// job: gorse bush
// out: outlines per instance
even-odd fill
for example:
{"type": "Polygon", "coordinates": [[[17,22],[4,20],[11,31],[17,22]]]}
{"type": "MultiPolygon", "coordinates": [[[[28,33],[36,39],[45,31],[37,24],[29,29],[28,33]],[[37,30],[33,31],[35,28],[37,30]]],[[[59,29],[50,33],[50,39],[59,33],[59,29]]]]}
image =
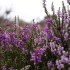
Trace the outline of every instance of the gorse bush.
{"type": "MultiPolygon", "coordinates": [[[[70,70],[69,67],[70,69],[70,10],[66,8],[63,1],[62,2],[62,10],[61,12],[59,7],[59,11],[58,9],[57,14],[55,14],[54,10],[54,6],[52,2],[52,10],[53,14],[51,15],[49,14],[47,8],[46,10],[46,5],[45,0],[43,0],[43,5],[45,12],[47,16],[45,20],[46,23],[43,28],[40,24],[35,24],[35,23],[28,25],[24,26],[21,31],[21,29],[19,29],[19,28],[12,32],[12,31],[9,32],[5,30],[5,31],[0,30],[0,70],[70,70]]],[[[67,3],[70,4],[70,0],[67,0],[67,3]]]]}

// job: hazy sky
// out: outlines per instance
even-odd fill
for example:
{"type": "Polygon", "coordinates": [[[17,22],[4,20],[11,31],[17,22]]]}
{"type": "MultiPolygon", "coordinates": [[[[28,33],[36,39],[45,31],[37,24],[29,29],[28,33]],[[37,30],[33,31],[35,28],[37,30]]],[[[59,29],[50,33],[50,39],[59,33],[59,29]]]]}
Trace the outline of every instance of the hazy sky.
{"type": "MultiPolygon", "coordinates": [[[[37,21],[43,19],[43,18],[45,15],[44,10],[42,4],[42,0],[0,0],[0,11],[1,9],[0,13],[4,13],[5,10],[10,8],[11,7],[12,7],[12,11],[13,11],[10,15],[9,17],[14,17],[15,15],[18,16],[19,14],[19,17],[26,21],[31,22],[33,18],[34,19],[37,21]]],[[[55,8],[57,11],[58,7],[59,7],[63,4],[62,3],[61,4],[62,0],[51,0],[47,0],[46,4],[48,5],[46,6],[51,14],[51,5],[52,1],[54,2],[55,8]]],[[[65,3],[67,3],[66,0],[63,0],[65,3]]]]}

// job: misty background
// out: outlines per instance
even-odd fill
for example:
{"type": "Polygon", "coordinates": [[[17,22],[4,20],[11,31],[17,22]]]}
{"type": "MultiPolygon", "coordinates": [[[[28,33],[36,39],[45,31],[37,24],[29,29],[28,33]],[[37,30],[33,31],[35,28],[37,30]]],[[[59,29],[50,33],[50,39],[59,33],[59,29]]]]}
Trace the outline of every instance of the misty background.
{"type": "MultiPolygon", "coordinates": [[[[34,18],[36,22],[37,22],[43,19],[46,15],[44,11],[44,9],[42,3],[43,3],[42,0],[0,0],[0,15],[4,14],[5,12],[5,10],[7,10],[11,8],[12,12],[11,13],[8,17],[8,18],[12,18],[11,19],[15,17],[15,16],[19,16],[19,18],[25,21],[30,22],[31,22],[34,18]]],[[[54,12],[57,12],[58,8],[61,7],[62,3],[61,4],[62,0],[47,0],[46,2],[46,6],[49,12],[51,13],[51,5],[53,1],[56,11],[54,12]]],[[[66,6],[67,6],[67,1],[65,0],[63,0],[66,6]]]]}

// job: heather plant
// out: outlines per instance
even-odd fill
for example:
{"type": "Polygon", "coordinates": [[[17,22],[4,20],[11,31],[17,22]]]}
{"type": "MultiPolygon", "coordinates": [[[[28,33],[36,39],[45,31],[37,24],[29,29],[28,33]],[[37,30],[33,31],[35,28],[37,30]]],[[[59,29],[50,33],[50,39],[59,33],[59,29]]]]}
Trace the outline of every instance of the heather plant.
{"type": "MultiPolygon", "coordinates": [[[[15,29],[14,30],[16,31],[12,31],[8,32],[7,30],[3,31],[0,28],[0,52],[1,50],[0,55],[0,70],[68,70],[70,67],[70,10],[66,8],[63,1],[62,2],[62,8],[60,11],[60,7],[55,15],[55,11],[53,3],[52,4],[52,8],[51,8],[53,13],[52,15],[49,13],[46,7],[46,3],[45,0],[43,0],[43,5],[45,12],[47,16],[45,20],[46,23],[44,27],[43,27],[39,24],[34,22],[34,21],[33,19],[33,24],[27,25],[26,24],[23,28],[22,26],[22,30],[15,25],[15,29]]],[[[67,0],[67,3],[70,4],[69,2],[70,2],[69,0],[67,0]]],[[[15,23],[16,25],[16,20],[15,23]]]]}

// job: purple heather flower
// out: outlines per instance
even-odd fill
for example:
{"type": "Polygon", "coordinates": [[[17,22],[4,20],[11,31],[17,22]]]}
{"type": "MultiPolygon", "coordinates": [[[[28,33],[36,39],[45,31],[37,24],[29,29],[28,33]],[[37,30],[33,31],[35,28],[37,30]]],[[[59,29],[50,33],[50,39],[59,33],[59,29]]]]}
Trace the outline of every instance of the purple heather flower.
{"type": "MultiPolygon", "coordinates": [[[[67,30],[69,24],[67,23],[65,27],[66,27],[67,30]]],[[[69,20],[68,21],[69,23],[69,20]]]]}
{"type": "Polygon", "coordinates": [[[8,38],[9,36],[7,32],[5,30],[4,34],[5,38],[8,38]]]}
{"type": "Polygon", "coordinates": [[[52,65],[52,61],[48,61],[47,64],[47,65],[49,69],[52,65]]]}
{"type": "Polygon", "coordinates": [[[65,12],[63,16],[64,18],[64,23],[67,23],[65,24],[69,23],[69,20],[67,12],[66,14],[65,12]]]}
{"type": "Polygon", "coordinates": [[[5,38],[4,34],[0,34],[0,40],[6,39],[5,38]]]}
{"type": "Polygon", "coordinates": [[[34,61],[34,66],[36,63],[36,54],[31,52],[31,59],[29,60],[34,61]]]}
{"type": "Polygon", "coordinates": [[[33,24],[33,28],[35,28],[39,26],[37,24],[33,24]]]}
{"type": "Polygon", "coordinates": [[[53,34],[47,25],[46,24],[45,31],[47,34],[47,38],[49,39],[53,39],[54,34],[53,36],[53,34]]]}
{"type": "Polygon", "coordinates": [[[9,35],[12,39],[13,36],[14,38],[16,34],[14,32],[10,32],[9,35]]]}
{"type": "Polygon", "coordinates": [[[50,46],[51,48],[55,48],[55,43],[54,42],[50,42],[50,46]]]}
{"type": "Polygon", "coordinates": [[[65,31],[66,30],[61,30],[61,31],[64,36],[65,31]]]}
{"type": "Polygon", "coordinates": [[[50,32],[51,31],[46,29],[47,35],[48,40],[49,39],[53,39],[53,34],[50,32]]]}
{"type": "Polygon", "coordinates": [[[6,70],[6,67],[4,66],[3,65],[2,70],[6,70]]]}
{"type": "Polygon", "coordinates": [[[52,24],[51,24],[53,20],[52,18],[47,18],[46,20],[48,28],[52,27],[52,24]]]}
{"type": "Polygon", "coordinates": [[[41,59],[42,56],[40,55],[39,54],[37,58],[38,62],[42,62],[41,59]]]}
{"type": "Polygon", "coordinates": [[[67,3],[70,4],[70,0],[67,0],[67,3]]]}
{"type": "Polygon", "coordinates": [[[38,42],[38,38],[34,38],[34,44],[35,46],[38,42]]]}
{"type": "Polygon", "coordinates": [[[53,38],[53,34],[50,32],[48,32],[47,35],[49,39],[52,39],[53,38]]]}
{"type": "Polygon", "coordinates": [[[30,30],[28,26],[27,26],[23,28],[23,30],[25,33],[30,32],[30,30]]]}
{"type": "Polygon", "coordinates": [[[38,41],[38,45],[42,44],[43,42],[42,38],[40,37],[38,41]]]}
{"type": "Polygon", "coordinates": [[[61,55],[61,62],[66,63],[70,62],[69,61],[67,57],[63,55],[62,57],[61,55]]]}
{"type": "Polygon", "coordinates": [[[38,46],[35,50],[34,48],[34,52],[31,52],[31,61],[34,61],[34,66],[36,64],[36,60],[38,62],[42,62],[41,59],[44,52],[44,49],[42,48],[38,48],[38,46]]]}
{"type": "Polygon", "coordinates": [[[48,46],[43,45],[43,50],[45,51],[48,47],[48,46]]]}
{"type": "Polygon", "coordinates": [[[43,0],[43,8],[47,7],[46,6],[45,2],[47,1],[45,0],[43,0]]]}
{"type": "Polygon", "coordinates": [[[64,35],[64,40],[67,41],[68,39],[68,37],[69,35],[67,31],[64,35]]]}
{"type": "Polygon", "coordinates": [[[23,52],[23,54],[27,54],[28,52],[29,51],[25,48],[21,48],[23,52]]]}
{"type": "Polygon", "coordinates": [[[64,64],[62,64],[61,60],[56,60],[56,65],[58,70],[62,70],[60,69],[64,68],[64,64]]]}
{"type": "Polygon", "coordinates": [[[22,35],[23,41],[27,41],[29,37],[29,34],[25,33],[22,33],[22,35]]]}
{"type": "Polygon", "coordinates": [[[61,39],[57,37],[54,36],[54,40],[58,42],[60,42],[61,39]]]}
{"type": "Polygon", "coordinates": [[[64,7],[62,7],[62,18],[67,15],[65,15],[66,12],[64,7]]]}
{"type": "Polygon", "coordinates": [[[61,55],[61,51],[62,52],[64,48],[62,46],[58,45],[57,51],[58,55],[61,55]]]}
{"type": "Polygon", "coordinates": [[[11,38],[10,36],[10,42],[13,44],[17,47],[18,41],[18,39],[14,37],[11,38]]]}
{"type": "Polygon", "coordinates": [[[45,31],[47,32],[51,31],[50,30],[48,26],[46,24],[45,31]]]}
{"type": "Polygon", "coordinates": [[[63,15],[65,19],[69,16],[68,15],[67,13],[63,13],[65,14],[63,15]]]}
{"type": "Polygon", "coordinates": [[[64,23],[67,23],[65,24],[69,23],[69,20],[64,18],[64,23]]]}
{"type": "Polygon", "coordinates": [[[5,39],[1,41],[1,45],[7,50],[9,49],[9,44],[8,39],[5,39]]]}
{"type": "Polygon", "coordinates": [[[60,18],[62,15],[60,10],[57,11],[58,18],[60,18]]]}
{"type": "Polygon", "coordinates": [[[23,47],[24,45],[24,41],[20,40],[18,43],[18,47],[23,47]]]}
{"type": "Polygon", "coordinates": [[[46,6],[45,2],[44,4],[43,2],[43,8],[47,7],[46,6]]]}
{"type": "Polygon", "coordinates": [[[51,18],[47,18],[46,21],[47,23],[51,23],[53,19],[51,18]]]}
{"type": "Polygon", "coordinates": [[[68,52],[67,52],[63,50],[62,52],[64,56],[68,56],[68,52]]]}
{"type": "Polygon", "coordinates": [[[17,46],[18,39],[16,38],[15,37],[15,33],[11,33],[9,34],[10,38],[11,39],[9,39],[11,43],[17,46]]]}

